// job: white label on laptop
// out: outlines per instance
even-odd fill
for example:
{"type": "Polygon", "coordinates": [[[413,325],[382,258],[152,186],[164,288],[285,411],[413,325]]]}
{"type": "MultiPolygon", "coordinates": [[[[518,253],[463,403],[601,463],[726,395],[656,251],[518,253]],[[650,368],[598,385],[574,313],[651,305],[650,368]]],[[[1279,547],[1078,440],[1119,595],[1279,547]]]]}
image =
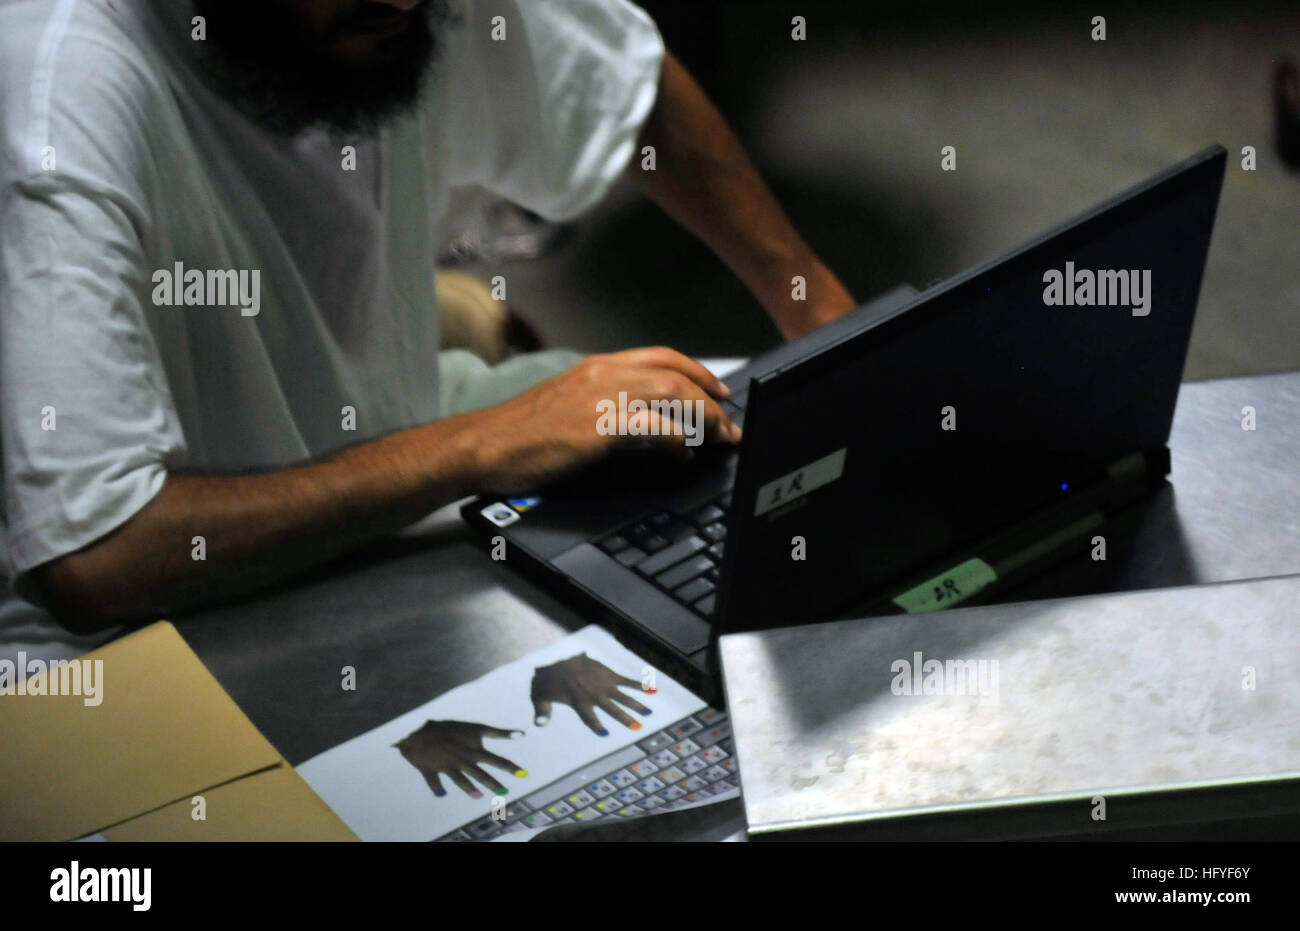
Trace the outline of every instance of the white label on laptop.
{"type": "Polygon", "coordinates": [[[842,475],[847,448],[843,448],[763,485],[757,495],[754,516],[758,516],[801,498],[813,490],[839,479],[842,475]]]}
{"type": "Polygon", "coordinates": [[[505,527],[519,520],[521,515],[500,501],[483,508],[480,512],[483,517],[499,527],[505,527]]]}
{"type": "Polygon", "coordinates": [[[978,558],[972,558],[895,597],[892,601],[907,613],[928,613],[954,606],[968,598],[997,579],[996,573],[986,562],[978,558]]]}

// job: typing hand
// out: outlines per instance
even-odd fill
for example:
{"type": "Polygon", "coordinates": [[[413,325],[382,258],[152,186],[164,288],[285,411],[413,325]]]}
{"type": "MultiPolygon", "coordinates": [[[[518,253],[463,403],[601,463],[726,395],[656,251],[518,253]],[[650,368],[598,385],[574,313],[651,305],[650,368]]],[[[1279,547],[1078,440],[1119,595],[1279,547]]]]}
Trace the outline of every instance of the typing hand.
{"type": "Polygon", "coordinates": [[[488,737],[503,739],[524,736],[522,731],[512,731],[475,723],[455,721],[427,721],[422,727],[395,744],[405,759],[417,768],[437,797],[447,795],[439,775],[446,774],[454,784],[472,798],[482,798],[482,792],[475,788],[470,777],[496,795],[507,795],[509,790],[477,765],[485,763],[522,778],[528,773],[516,764],[483,748],[483,738],[488,737]]]}
{"type": "Polygon", "coordinates": [[[707,440],[732,446],[740,440],[740,431],[718,403],[730,390],[697,361],[662,346],[587,357],[572,368],[499,405],[468,415],[474,425],[474,490],[509,494],[535,491],[607,456],[613,450],[650,444],[668,450],[684,460],[695,456],[694,444],[707,440]],[[691,437],[686,434],[687,419],[677,422],[657,402],[681,403],[676,410],[702,413],[702,422],[692,418],[691,437]],[[609,407],[627,399],[627,430],[611,422],[609,407]],[[632,408],[633,401],[645,405],[638,411],[632,408]]]}
{"type": "Polygon", "coordinates": [[[636,680],[620,675],[584,653],[536,670],[531,684],[531,697],[535,711],[535,724],[543,727],[551,718],[553,701],[566,704],[573,708],[582,722],[600,737],[608,736],[608,732],[602,725],[595,712],[596,707],[602,709],[616,721],[633,730],[639,730],[642,725],[614,703],[622,704],[643,715],[649,715],[651,710],[620,691],[620,687],[640,689],[642,684],[636,680]]]}

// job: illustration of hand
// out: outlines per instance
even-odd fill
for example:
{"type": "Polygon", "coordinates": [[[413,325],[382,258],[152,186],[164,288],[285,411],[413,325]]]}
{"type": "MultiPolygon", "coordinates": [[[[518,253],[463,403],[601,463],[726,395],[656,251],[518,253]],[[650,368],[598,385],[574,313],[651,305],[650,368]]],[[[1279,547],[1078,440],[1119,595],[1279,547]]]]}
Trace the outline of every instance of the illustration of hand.
{"type": "Polygon", "coordinates": [[[641,689],[641,682],[619,674],[583,653],[535,670],[531,686],[531,699],[534,705],[536,726],[543,726],[550,720],[553,701],[571,706],[583,723],[599,736],[608,736],[608,732],[601,724],[595,712],[596,707],[602,709],[615,720],[633,730],[639,730],[642,726],[614,702],[624,705],[644,715],[651,715],[651,710],[620,691],[620,687],[641,689]]]}
{"type": "Polygon", "coordinates": [[[470,777],[497,795],[506,795],[510,791],[481,768],[478,764],[485,763],[524,779],[528,773],[516,764],[483,748],[483,738],[490,737],[504,739],[522,737],[523,733],[470,722],[429,720],[419,729],[395,744],[405,759],[417,768],[437,797],[447,795],[439,775],[446,774],[453,783],[474,799],[482,798],[482,792],[475,788],[470,777]]]}

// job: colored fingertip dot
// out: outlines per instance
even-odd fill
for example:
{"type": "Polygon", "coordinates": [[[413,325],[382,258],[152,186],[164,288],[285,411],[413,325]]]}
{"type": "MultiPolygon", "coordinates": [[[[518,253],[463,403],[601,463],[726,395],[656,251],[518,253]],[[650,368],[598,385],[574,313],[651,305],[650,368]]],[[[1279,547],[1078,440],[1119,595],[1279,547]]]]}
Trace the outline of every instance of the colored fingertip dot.
{"type": "Polygon", "coordinates": [[[535,726],[543,726],[547,724],[549,720],[549,716],[543,715],[538,715],[535,719],[535,726]]]}
{"type": "Polygon", "coordinates": [[[642,726],[640,722],[633,721],[628,725],[631,730],[638,730],[642,728],[642,726]]]}
{"type": "Polygon", "coordinates": [[[514,775],[519,778],[524,778],[528,776],[528,772],[521,768],[515,771],[514,775]]]}
{"type": "Polygon", "coordinates": [[[503,796],[509,794],[509,789],[503,786],[495,790],[495,794],[499,796],[503,796]]]}
{"type": "Polygon", "coordinates": [[[594,732],[599,736],[604,737],[608,736],[609,731],[604,728],[599,728],[594,732]]]}
{"type": "Polygon", "coordinates": [[[652,714],[652,709],[646,708],[639,711],[643,716],[647,716],[652,714]]]}
{"type": "Polygon", "coordinates": [[[478,790],[475,790],[470,793],[470,797],[474,799],[482,799],[482,792],[478,790]]]}
{"type": "Polygon", "coordinates": [[[447,793],[445,789],[435,789],[434,793],[436,797],[444,797],[447,793]]]}

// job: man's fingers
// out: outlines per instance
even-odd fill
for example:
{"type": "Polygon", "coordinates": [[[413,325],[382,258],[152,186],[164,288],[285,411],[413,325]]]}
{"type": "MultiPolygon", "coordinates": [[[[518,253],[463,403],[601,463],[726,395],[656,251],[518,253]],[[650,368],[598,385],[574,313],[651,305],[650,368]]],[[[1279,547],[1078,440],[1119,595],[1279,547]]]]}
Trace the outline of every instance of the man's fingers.
{"type": "Polygon", "coordinates": [[[487,725],[478,725],[481,737],[490,737],[502,739],[515,739],[524,736],[524,732],[520,730],[513,730],[494,727],[487,725]]]}
{"type": "Polygon", "coordinates": [[[672,369],[687,377],[716,397],[729,397],[730,389],[699,362],[671,348],[661,347],[646,347],[629,350],[615,354],[624,364],[672,369]]]}
{"type": "Polygon", "coordinates": [[[476,754],[476,761],[488,764],[510,773],[518,778],[523,778],[527,775],[527,771],[515,763],[503,757],[485,750],[476,754]]]}
{"type": "Polygon", "coordinates": [[[629,430],[625,442],[632,444],[648,443],[655,446],[678,451],[688,459],[706,438],[718,442],[734,443],[726,431],[732,429],[720,420],[710,420],[707,412],[704,424],[692,424],[689,434],[681,424],[654,411],[644,411],[628,418],[629,430]],[[636,428],[631,427],[633,423],[638,424],[636,428]]]}
{"type": "Polygon", "coordinates": [[[472,765],[467,768],[466,772],[476,781],[492,793],[498,795],[504,795],[509,794],[509,790],[493,777],[480,767],[476,765],[472,765]]]}
{"type": "Polygon", "coordinates": [[[703,406],[705,423],[712,427],[722,424],[722,428],[713,430],[710,435],[720,440],[727,441],[732,439],[730,432],[732,422],[706,388],[681,372],[648,366],[635,366],[622,369],[618,380],[620,389],[626,392],[629,406],[634,399],[642,402],[648,409],[674,413],[684,418],[694,413],[696,402],[703,406]],[[651,406],[654,401],[665,402],[681,401],[680,406],[666,405],[651,406]],[[690,412],[685,408],[688,403],[692,406],[690,412]]]}
{"type": "Polygon", "coordinates": [[[454,784],[472,798],[480,798],[482,794],[473,784],[465,774],[458,770],[448,771],[448,776],[454,784]]]}
{"type": "Polygon", "coordinates": [[[616,721],[632,730],[638,730],[643,726],[637,721],[616,705],[610,699],[604,699],[599,702],[599,707],[608,714],[616,721]]]}
{"type": "Polygon", "coordinates": [[[446,791],[441,782],[440,775],[436,772],[426,772],[422,770],[421,772],[430,788],[436,797],[446,797],[446,791]]]}
{"type": "Polygon", "coordinates": [[[660,417],[657,413],[646,411],[628,417],[629,433],[619,438],[621,444],[632,446],[647,444],[664,450],[683,460],[690,460],[694,455],[694,449],[686,444],[686,438],[681,429],[665,418],[660,417]]]}
{"type": "Polygon", "coordinates": [[[534,698],[533,702],[535,714],[535,720],[534,722],[536,726],[543,726],[549,722],[552,712],[552,702],[546,699],[534,698]]]}
{"type": "Polygon", "coordinates": [[[584,694],[573,696],[569,703],[573,707],[583,724],[599,736],[603,737],[608,736],[608,732],[594,712],[595,699],[584,694]]]}
{"type": "MultiPolygon", "coordinates": [[[[647,707],[635,699],[621,692],[616,691],[610,696],[613,701],[619,702],[624,705],[643,715],[647,715],[651,714],[651,710],[647,707]]],[[[633,687],[640,689],[640,683],[635,683],[633,687]]]]}

